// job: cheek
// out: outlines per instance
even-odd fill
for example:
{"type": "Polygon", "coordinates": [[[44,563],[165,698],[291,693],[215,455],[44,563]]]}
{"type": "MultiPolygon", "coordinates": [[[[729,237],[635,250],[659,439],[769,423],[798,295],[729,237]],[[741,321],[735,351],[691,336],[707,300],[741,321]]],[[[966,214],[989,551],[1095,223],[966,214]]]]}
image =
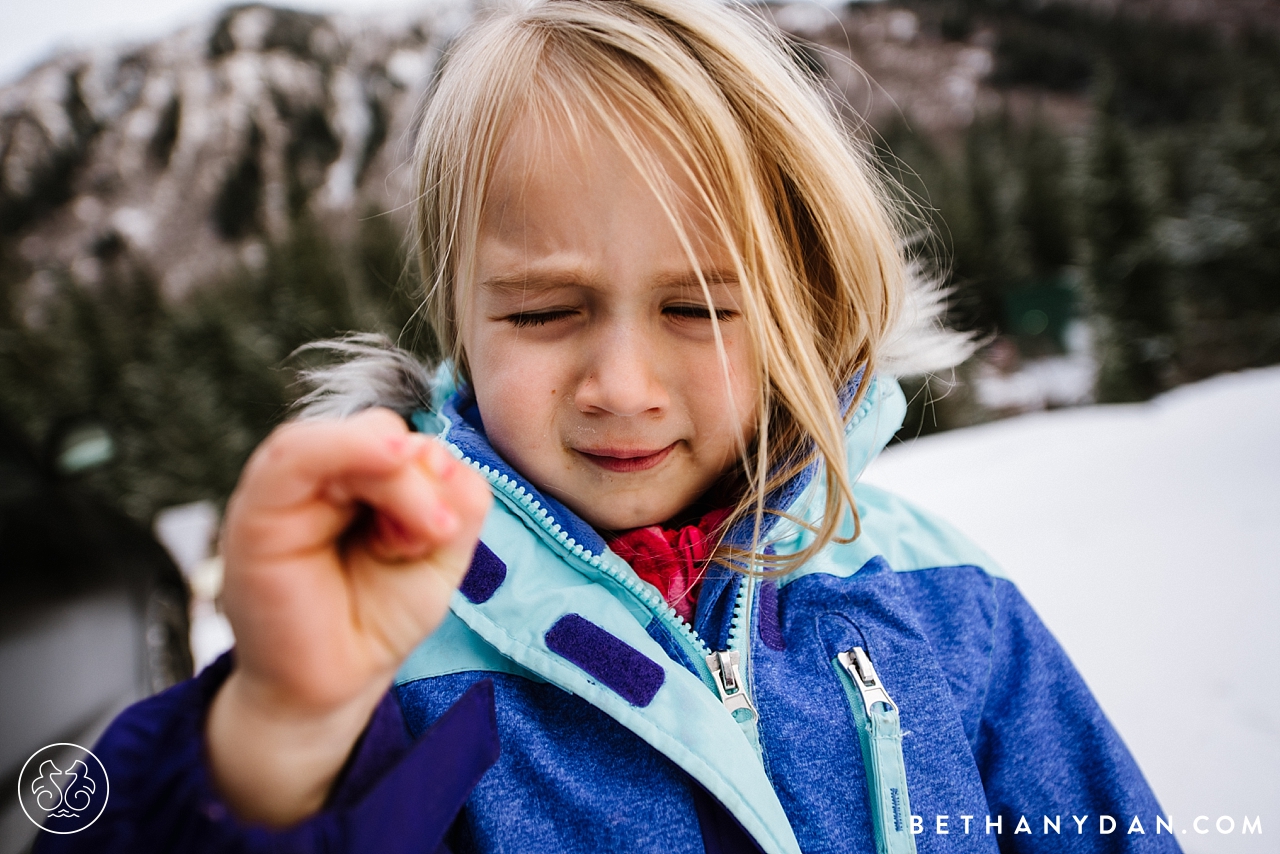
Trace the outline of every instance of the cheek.
{"type": "Polygon", "coordinates": [[[748,336],[745,329],[734,329],[734,334],[724,340],[729,364],[729,375],[730,389],[733,399],[733,408],[738,417],[739,423],[745,426],[745,422],[754,420],[755,407],[760,389],[760,373],[752,354],[748,336]]]}
{"type": "Polygon", "coordinates": [[[560,385],[547,359],[522,351],[518,343],[496,336],[482,337],[475,340],[477,358],[470,357],[472,387],[475,393],[488,438],[498,453],[528,475],[541,470],[549,456],[547,444],[555,440],[554,424],[557,404],[562,396],[560,385]]]}
{"type": "Polygon", "coordinates": [[[695,385],[690,389],[690,400],[706,433],[716,435],[720,443],[736,443],[739,433],[747,443],[754,439],[756,403],[759,391],[758,373],[742,336],[726,337],[725,342],[729,368],[727,386],[724,367],[719,356],[712,347],[699,370],[688,371],[695,385]]]}
{"type": "Polygon", "coordinates": [[[742,443],[748,445],[755,439],[757,400],[759,392],[758,384],[751,375],[745,373],[737,377],[732,389],[733,395],[731,411],[736,419],[734,427],[734,436],[735,444],[740,434],[742,443]]]}

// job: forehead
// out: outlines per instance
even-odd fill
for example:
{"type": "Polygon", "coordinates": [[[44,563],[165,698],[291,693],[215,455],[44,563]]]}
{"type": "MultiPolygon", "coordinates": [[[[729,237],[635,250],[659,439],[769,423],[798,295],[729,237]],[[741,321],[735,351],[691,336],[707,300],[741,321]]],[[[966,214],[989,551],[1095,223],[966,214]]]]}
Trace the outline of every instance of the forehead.
{"type": "Polygon", "coordinates": [[[618,117],[611,125],[577,116],[550,118],[525,111],[512,125],[494,162],[481,202],[479,227],[481,240],[515,242],[531,251],[560,249],[566,239],[643,239],[648,242],[688,239],[694,252],[714,251],[710,246],[723,243],[706,190],[692,179],[693,169],[673,153],[674,146],[655,131],[618,117]]]}

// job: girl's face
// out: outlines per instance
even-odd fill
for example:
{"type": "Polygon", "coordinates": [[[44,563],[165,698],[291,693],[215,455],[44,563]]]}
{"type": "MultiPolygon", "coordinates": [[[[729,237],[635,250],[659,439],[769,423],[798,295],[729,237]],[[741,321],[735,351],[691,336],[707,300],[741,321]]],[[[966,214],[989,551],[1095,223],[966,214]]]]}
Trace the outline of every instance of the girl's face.
{"type": "MultiPolygon", "coordinates": [[[[461,336],[485,429],[494,448],[535,485],[561,501],[595,528],[621,530],[663,522],[689,506],[737,461],[741,442],[753,439],[758,382],[745,324],[738,310],[739,289],[728,252],[699,208],[691,203],[676,212],[694,249],[692,261],[659,200],[617,145],[601,133],[578,145],[566,134],[541,129],[527,121],[516,125],[494,171],[481,219],[473,287],[467,289],[461,336]],[[720,358],[705,297],[696,275],[700,268],[710,288],[728,364],[720,358]]],[[[683,200],[695,195],[673,167],[668,173],[683,200]]]]}

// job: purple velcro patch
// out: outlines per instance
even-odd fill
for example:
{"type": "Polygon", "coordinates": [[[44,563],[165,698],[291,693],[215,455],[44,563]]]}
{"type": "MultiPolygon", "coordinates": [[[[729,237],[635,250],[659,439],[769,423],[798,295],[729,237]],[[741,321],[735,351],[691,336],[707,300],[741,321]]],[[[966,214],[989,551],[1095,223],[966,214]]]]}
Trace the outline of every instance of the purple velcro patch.
{"type": "Polygon", "coordinates": [[[645,707],[650,703],[665,680],[665,673],[662,667],[625,642],[577,614],[568,614],[557,621],[545,635],[548,648],[579,667],[595,679],[617,693],[634,706],[645,707]]]}
{"type": "Polygon", "coordinates": [[[758,627],[762,641],[771,649],[780,651],[785,649],[785,641],[781,632],[779,622],[779,610],[778,589],[776,583],[772,581],[764,581],[760,587],[758,596],[759,608],[758,627]]]}
{"type": "Polygon", "coordinates": [[[507,570],[505,563],[482,542],[477,544],[470,568],[458,589],[473,604],[480,604],[490,599],[506,578],[507,570]]]}

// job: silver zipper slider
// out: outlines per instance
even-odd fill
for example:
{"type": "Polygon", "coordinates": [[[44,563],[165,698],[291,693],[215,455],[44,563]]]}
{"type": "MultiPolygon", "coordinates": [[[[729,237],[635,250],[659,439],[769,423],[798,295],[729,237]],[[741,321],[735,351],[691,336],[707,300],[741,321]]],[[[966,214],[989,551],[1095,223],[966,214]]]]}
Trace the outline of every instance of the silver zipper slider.
{"type": "Polygon", "coordinates": [[[872,708],[875,703],[884,703],[896,713],[897,708],[880,681],[868,656],[862,647],[856,647],[851,650],[837,654],[837,659],[849,676],[859,693],[868,717],[872,716],[872,708]]]}
{"type": "Polygon", "coordinates": [[[748,696],[743,684],[739,668],[740,656],[736,650],[714,652],[707,656],[706,660],[716,684],[720,698],[727,709],[732,713],[740,709],[748,711],[753,718],[757,714],[748,696]]]}

